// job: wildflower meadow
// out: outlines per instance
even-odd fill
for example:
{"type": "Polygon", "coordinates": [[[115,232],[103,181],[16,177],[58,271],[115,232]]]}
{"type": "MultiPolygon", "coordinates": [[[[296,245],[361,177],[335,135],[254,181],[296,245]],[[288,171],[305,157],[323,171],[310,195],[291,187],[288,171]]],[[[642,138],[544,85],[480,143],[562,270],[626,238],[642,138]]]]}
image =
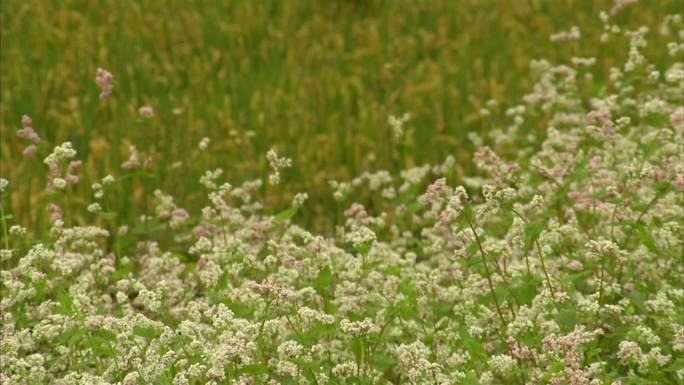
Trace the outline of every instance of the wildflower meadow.
{"type": "Polygon", "coordinates": [[[13,1],[2,5],[2,52],[0,205],[0,385],[282,384],[286,385],[457,384],[641,385],[684,384],[684,11],[680,2],[619,0],[609,2],[465,1],[341,1],[321,2],[298,0],[273,4],[254,2],[187,2],[157,10],[154,2],[35,2],[32,7],[13,1]],[[490,33],[502,42],[479,40],[473,34],[490,33]]]}

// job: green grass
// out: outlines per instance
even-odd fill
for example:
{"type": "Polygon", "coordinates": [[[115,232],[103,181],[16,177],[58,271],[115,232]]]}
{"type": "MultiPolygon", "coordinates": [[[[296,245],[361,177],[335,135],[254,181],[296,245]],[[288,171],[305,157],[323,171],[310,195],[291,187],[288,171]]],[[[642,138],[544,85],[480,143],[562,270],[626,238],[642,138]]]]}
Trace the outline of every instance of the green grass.
{"type": "MultiPolygon", "coordinates": [[[[597,57],[596,78],[604,78],[614,59],[625,57],[625,44],[603,45],[595,44],[603,28],[597,12],[610,8],[608,1],[305,1],[152,1],[11,1],[2,2],[2,89],[1,93],[2,175],[12,182],[11,210],[16,221],[25,225],[45,221],[44,203],[52,199],[41,193],[47,171],[41,160],[56,144],[71,140],[85,164],[77,190],[83,191],[126,159],[129,142],[154,158],[154,179],[132,181],[111,210],[121,214],[123,223],[143,213],[147,197],[158,187],[192,206],[205,191],[196,181],[207,168],[222,167],[231,183],[267,175],[265,152],[272,147],[293,159],[294,167],[284,175],[286,190],[264,189],[267,203],[284,206],[296,191],[308,191],[310,199],[300,220],[321,229],[333,224],[323,213],[335,210],[327,180],[348,179],[365,170],[385,169],[394,172],[413,165],[441,160],[447,153],[457,156],[457,175],[473,172],[467,132],[492,129],[477,113],[490,97],[499,100],[503,108],[530,90],[529,61],[536,58],[547,58],[553,62],[568,62],[572,54],[597,57]],[[21,160],[22,147],[14,132],[19,128],[22,114],[30,115],[42,139],[37,158],[21,160]],[[105,103],[100,103],[94,79],[96,67],[106,68],[116,76],[113,96],[105,103]],[[406,112],[413,114],[403,141],[393,141],[386,116],[406,112]],[[549,42],[549,34],[575,26],[581,27],[583,39],[562,46],[549,42]],[[145,104],[153,105],[157,116],[149,123],[139,122],[136,109],[145,104]],[[196,145],[204,135],[212,139],[211,150],[201,155],[196,145]]],[[[656,63],[667,51],[658,45],[657,28],[664,15],[678,11],[678,1],[646,2],[646,6],[623,10],[617,19],[651,27],[649,57],[656,63]]],[[[88,201],[59,203],[84,206],[88,201]]]]}

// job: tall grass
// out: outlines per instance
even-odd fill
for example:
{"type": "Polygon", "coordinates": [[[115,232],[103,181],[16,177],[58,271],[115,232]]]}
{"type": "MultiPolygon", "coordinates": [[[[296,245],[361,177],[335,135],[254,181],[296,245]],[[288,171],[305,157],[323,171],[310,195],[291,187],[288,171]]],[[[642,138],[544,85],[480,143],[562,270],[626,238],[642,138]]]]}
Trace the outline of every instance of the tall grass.
{"type": "MultiPolygon", "coordinates": [[[[154,160],[154,178],[130,185],[126,198],[112,203],[112,209],[129,220],[144,213],[145,197],[158,187],[188,202],[196,202],[202,191],[194,182],[208,168],[223,167],[236,182],[266,175],[264,153],[273,145],[299,165],[286,174],[288,190],[265,197],[270,205],[288,202],[295,191],[308,191],[311,199],[301,220],[318,228],[330,228],[334,221],[321,214],[335,210],[327,181],[353,177],[365,170],[398,170],[456,155],[458,176],[473,172],[467,133],[497,129],[477,113],[492,98],[503,104],[531,88],[528,66],[531,59],[543,57],[555,62],[568,61],[572,54],[597,57],[596,79],[604,79],[613,61],[625,58],[625,45],[591,45],[588,38],[565,46],[562,52],[548,37],[555,32],[579,25],[583,35],[595,37],[603,32],[597,10],[610,8],[608,2],[570,1],[323,1],[210,2],[198,1],[4,1],[2,7],[2,88],[1,93],[2,175],[26,182],[11,197],[12,211],[39,233],[47,213],[41,209],[44,167],[38,161],[55,145],[70,140],[85,162],[80,194],[107,170],[116,169],[127,157],[129,143],[154,160]],[[13,138],[23,114],[30,115],[44,142],[36,159],[19,161],[22,147],[13,138]],[[115,74],[113,95],[105,104],[100,103],[92,75],[99,66],[115,74]],[[412,113],[405,138],[393,140],[386,116],[412,113]],[[141,105],[152,105],[158,114],[150,121],[141,121],[136,112],[141,105]],[[196,144],[204,137],[211,137],[211,156],[198,153],[196,144]]],[[[623,10],[617,18],[653,27],[653,46],[658,46],[657,22],[666,14],[677,12],[678,1],[655,2],[650,6],[623,10]]],[[[648,48],[651,59],[658,64],[666,53],[648,48]]],[[[76,201],[69,204],[81,207],[86,202],[76,201]]]]}

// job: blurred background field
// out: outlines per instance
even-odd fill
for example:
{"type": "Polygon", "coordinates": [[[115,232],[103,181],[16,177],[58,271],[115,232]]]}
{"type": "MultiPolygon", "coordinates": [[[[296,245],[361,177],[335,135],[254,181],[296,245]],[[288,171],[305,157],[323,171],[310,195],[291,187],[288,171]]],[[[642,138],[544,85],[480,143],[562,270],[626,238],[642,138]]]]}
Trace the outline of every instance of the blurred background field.
{"type": "MultiPolygon", "coordinates": [[[[266,201],[276,209],[288,206],[295,192],[307,191],[310,198],[297,221],[319,229],[330,229],[340,209],[332,198],[329,179],[347,180],[365,171],[389,170],[394,173],[411,166],[442,161],[449,154],[456,156],[456,176],[474,173],[467,134],[471,131],[485,132],[507,123],[502,113],[532,88],[529,60],[543,58],[556,63],[568,63],[573,55],[597,58],[593,84],[601,84],[614,60],[627,56],[627,43],[597,44],[603,26],[597,14],[613,5],[608,1],[485,0],[382,1],[338,1],[306,0],[280,1],[31,1],[2,1],[1,114],[2,176],[10,180],[12,192],[2,197],[14,216],[14,221],[40,231],[45,225],[45,205],[51,198],[44,191],[47,169],[41,160],[58,144],[71,140],[84,163],[74,200],[57,202],[68,212],[85,212],[91,184],[110,173],[119,178],[126,174],[119,165],[128,157],[130,143],[153,160],[149,177],[138,176],[125,183],[111,205],[123,224],[145,212],[150,193],[158,188],[175,196],[180,205],[195,211],[205,203],[206,190],[197,182],[206,169],[222,168],[231,184],[268,175],[265,153],[271,148],[293,159],[293,167],[285,172],[281,186],[262,186],[266,201]],[[29,115],[42,139],[36,157],[22,158],[22,145],[15,134],[23,114],[29,115]],[[112,97],[102,103],[94,78],[97,67],[108,69],[115,76],[112,97]],[[404,136],[396,140],[387,121],[389,114],[399,115],[411,113],[404,136]],[[578,42],[551,43],[548,35],[578,26],[583,36],[578,42]],[[500,102],[492,117],[482,118],[479,111],[491,98],[500,102]],[[152,105],[156,116],[148,121],[139,119],[138,107],[152,105]],[[204,136],[212,140],[204,153],[197,145],[204,136]]],[[[639,7],[626,7],[616,18],[635,28],[643,24],[651,29],[647,54],[655,65],[668,51],[658,43],[658,29],[664,15],[682,11],[680,1],[642,1],[639,7]]]]}

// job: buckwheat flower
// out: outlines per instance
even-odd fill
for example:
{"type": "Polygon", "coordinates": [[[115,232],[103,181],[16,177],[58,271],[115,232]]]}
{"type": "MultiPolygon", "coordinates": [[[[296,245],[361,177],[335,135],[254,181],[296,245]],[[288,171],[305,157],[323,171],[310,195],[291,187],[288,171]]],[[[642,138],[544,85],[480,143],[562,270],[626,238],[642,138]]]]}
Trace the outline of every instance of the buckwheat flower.
{"type": "Polygon", "coordinates": [[[626,340],[620,342],[617,354],[617,357],[623,365],[642,362],[644,358],[642,350],[636,342],[626,340]]]}
{"type": "Polygon", "coordinates": [[[68,183],[67,182],[64,178],[54,178],[52,181],[52,186],[57,189],[60,190],[65,189],[68,183]]]}
{"type": "Polygon", "coordinates": [[[277,349],[278,355],[286,359],[291,360],[298,358],[303,354],[304,347],[295,341],[289,340],[280,344],[277,349]]]}
{"type": "Polygon", "coordinates": [[[670,114],[670,122],[674,128],[681,129],[679,130],[684,129],[684,107],[680,107],[676,109],[670,114]]]}
{"type": "Polygon", "coordinates": [[[72,185],[77,184],[80,178],[77,175],[71,174],[66,174],[64,178],[66,181],[68,185],[72,185]]]}
{"type": "Polygon", "coordinates": [[[137,300],[141,304],[147,308],[152,311],[158,311],[162,304],[161,302],[161,298],[159,294],[153,291],[146,289],[142,289],[138,294],[137,300]]]}
{"type": "Polygon", "coordinates": [[[272,149],[268,151],[266,156],[269,164],[273,171],[269,176],[269,184],[276,185],[280,183],[280,169],[287,168],[291,167],[292,163],[291,159],[283,157],[282,158],[278,157],[277,153],[272,149]]]}
{"type": "Polygon", "coordinates": [[[89,205],[88,204],[87,211],[93,213],[97,213],[101,212],[102,209],[99,203],[96,202],[89,205]]]}
{"type": "Polygon", "coordinates": [[[122,382],[122,385],[138,385],[139,383],[139,376],[138,372],[134,371],[129,372],[124,378],[122,382]]]}
{"type": "Polygon", "coordinates": [[[572,57],[571,60],[572,64],[577,67],[588,67],[592,66],[596,63],[596,59],[592,57],[587,58],[577,57],[572,57]]]}
{"type": "Polygon", "coordinates": [[[403,126],[411,117],[409,113],[405,113],[403,116],[399,117],[392,115],[388,116],[388,122],[392,129],[395,138],[400,138],[403,134],[403,126]]]}
{"type": "Polygon", "coordinates": [[[34,144],[38,144],[40,142],[40,138],[37,134],[32,127],[32,121],[30,117],[24,115],[22,118],[22,129],[17,131],[17,135],[21,138],[31,140],[34,144]]]}
{"type": "Polygon", "coordinates": [[[666,71],[665,76],[665,80],[669,83],[675,83],[680,82],[680,83],[684,81],[684,66],[677,68],[671,68],[666,71]]]}
{"type": "Polygon", "coordinates": [[[190,382],[186,375],[185,371],[179,371],[175,376],[172,381],[172,385],[190,385],[190,382]]]}
{"type": "Polygon", "coordinates": [[[306,200],[308,198],[308,194],[306,193],[297,193],[294,197],[293,199],[292,206],[296,207],[300,207],[306,200]]]}
{"type": "Polygon", "coordinates": [[[670,355],[664,354],[661,353],[661,348],[659,347],[654,347],[649,351],[648,356],[648,358],[652,358],[658,365],[658,366],[662,367],[668,364],[670,361],[672,357],[670,355]]]}
{"type": "Polygon", "coordinates": [[[130,153],[131,153],[128,160],[124,161],[121,165],[121,167],[125,170],[129,171],[134,170],[140,167],[141,165],[139,154],[137,148],[133,145],[132,144],[129,148],[130,153]]]}
{"type": "Polygon", "coordinates": [[[390,186],[382,190],[382,197],[388,200],[391,200],[397,197],[396,189],[394,187],[390,186]]]}
{"type": "Polygon", "coordinates": [[[353,361],[348,361],[338,364],[332,368],[332,373],[336,376],[341,378],[345,378],[356,375],[357,370],[357,364],[353,361]]]}
{"type": "Polygon", "coordinates": [[[554,34],[549,37],[552,42],[558,42],[578,40],[581,36],[580,30],[578,26],[574,26],[568,31],[564,31],[554,34]]]}
{"type": "Polygon", "coordinates": [[[219,177],[223,174],[223,170],[219,168],[212,171],[208,169],[201,178],[200,176],[200,182],[206,189],[214,190],[218,188],[218,186],[216,182],[219,177]]]}
{"type": "Polygon", "coordinates": [[[9,184],[8,180],[3,178],[0,178],[0,192],[5,192],[7,187],[9,184]]]}
{"type": "Polygon", "coordinates": [[[651,113],[665,113],[667,110],[667,104],[665,101],[655,98],[644,103],[642,111],[642,116],[645,116],[651,113]]]}
{"type": "Polygon", "coordinates": [[[150,118],[154,117],[154,111],[152,107],[150,106],[141,106],[138,111],[140,116],[143,118],[150,118]]]}
{"type": "Polygon", "coordinates": [[[204,137],[200,142],[198,146],[200,150],[204,151],[205,150],[207,149],[210,143],[210,138],[206,137],[204,137]]]}
{"type": "Polygon", "coordinates": [[[493,355],[489,360],[488,364],[492,370],[494,372],[502,376],[506,377],[510,375],[515,367],[516,362],[512,357],[506,354],[493,355]]]}
{"type": "Polygon", "coordinates": [[[646,344],[654,345],[660,343],[660,337],[654,333],[652,329],[647,326],[643,325],[637,325],[634,330],[634,334],[636,338],[640,342],[646,344]]]}
{"type": "Polygon", "coordinates": [[[12,225],[9,230],[9,234],[14,236],[21,237],[25,236],[28,230],[24,227],[19,225],[12,225]]]}
{"type": "Polygon", "coordinates": [[[376,241],[376,234],[372,230],[365,226],[359,226],[352,231],[346,235],[346,240],[352,243],[355,248],[357,248],[363,245],[367,245],[372,243],[376,241]]]}
{"type": "Polygon", "coordinates": [[[62,220],[63,219],[62,212],[61,208],[57,205],[53,203],[52,203],[48,205],[48,210],[50,214],[50,219],[53,223],[57,223],[57,222],[62,220]]]}
{"type": "Polygon", "coordinates": [[[350,336],[355,337],[368,334],[373,332],[378,329],[376,325],[368,318],[363,319],[365,320],[359,321],[351,321],[344,318],[340,323],[340,328],[342,332],[350,336]]]}
{"type": "Polygon", "coordinates": [[[44,163],[49,166],[56,165],[60,162],[74,157],[77,153],[73,148],[71,142],[64,142],[64,143],[54,148],[53,152],[44,159],[44,163]]]}
{"type": "Polygon", "coordinates": [[[591,240],[587,242],[587,246],[593,255],[598,256],[618,256],[623,254],[618,245],[610,240],[601,239],[599,240],[591,240]]]}
{"type": "Polygon", "coordinates": [[[23,150],[22,155],[27,157],[35,154],[37,150],[37,146],[34,144],[32,144],[28,146],[23,150]]]}
{"type": "Polygon", "coordinates": [[[106,70],[97,67],[95,83],[101,88],[101,92],[99,96],[100,100],[105,101],[110,95],[113,87],[112,83],[114,78],[112,74],[106,70]]]}
{"type": "Polygon", "coordinates": [[[277,153],[272,149],[267,152],[267,159],[271,167],[274,169],[286,168],[291,166],[291,159],[283,157],[278,157],[277,153]]]}
{"type": "Polygon", "coordinates": [[[574,271],[579,271],[583,269],[583,265],[580,261],[576,260],[572,260],[567,264],[567,268],[574,271]]]}
{"type": "Polygon", "coordinates": [[[615,16],[621,9],[627,6],[632,4],[636,4],[639,0],[615,0],[613,7],[612,7],[610,12],[611,16],[615,16]]]}
{"type": "Polygon", "coordinates": [[[23,115],[22,118],[22,126],[25,127],[31,127],[32,125],[32,120],[29,116],[25,115],[23,115]]]}
{"type": "Polygon", "coordinates": [[[441,178],[429,185],[425,193],[419,197],[419,202],[425,204],[431,203],[436,201],[446,185],[446,178],[441,178]]]}
{"type": "Polygon", "coordinates": [[[539,195],[534,195],[529,207],[530,209],[531,210],[535,212],[539,211],[543,207],[544,201],[543,197],[539,195]]]}

